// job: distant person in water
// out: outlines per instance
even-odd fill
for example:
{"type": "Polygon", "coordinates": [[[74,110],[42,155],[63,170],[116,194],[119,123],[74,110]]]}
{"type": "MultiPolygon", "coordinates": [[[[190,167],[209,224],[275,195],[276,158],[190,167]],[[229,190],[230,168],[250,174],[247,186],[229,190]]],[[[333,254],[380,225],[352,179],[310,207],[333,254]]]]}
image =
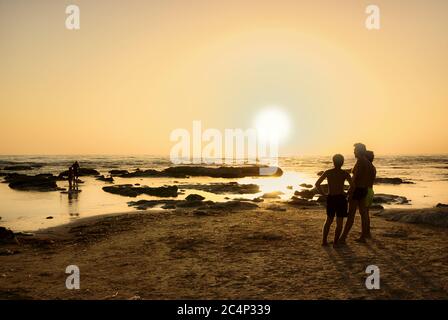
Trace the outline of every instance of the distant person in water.
{"type": "Polygon", "coordinates": [[[77,187],[78,184],[79,172],[79,167],[80,167],[77,161],[74,161],[76,162],[72,165],[74,176],[74,183],[77,187]]]}
{"type": "Polygon", "coordinates": [[[368,194],[368,190],[373,184],[372,178],[373,174],[373,164],[366,158],[367,150],[365,145],[361,143],[356,143],[354,146],[354,154],[357,160],[352,172],[353,186],[349,192],[349,211],[347,221],[340,239],[340,243],[344,244],[354,222],[356,212],[358,209],[361,216],[362,233],[359,239],[356,240],[359,242],[365,242],[365,240],[368,236],[366,232],[370,232],[366,229],[367,223],[367,214],[366,199],[368,194]]]}
{"type": "Polygon", "coordinates": [[[376,177],[376,169],[374,165],[373,166],[374,156],[374,152],[369,150],[367,151],[366,152],[366,157],[372,164],[372,170],[369,183],[368,192],[366,198],[366,211],[365,227],[364,225],[365,231],[365,237],[367,238],[371,238],[370,221],[370,214],[369,209],[373,203],[374,194],[373,187],[374,182],[376,177]]]}
{"type": "Polygon", "coordinates": [[[68,174],[69,190],[70,192],[73,188],[74,176],[74,171],[72,165],[70,168],[69,166],[68,174]]]}
{"type": "Polygon", "coordinates": [[[348,181],[351,187],[352,183],[350,174],[342,169],[344,162],[344,156],[337,154],[333,156],[334,168],[327,170],[320,176],[315,185],[316,189],[322,194],[326,193],[322,191],[321,184],[326,178],[328,182],[328,191],[326,207],[327,214],[327,218],[324,224],[322,234],[322,245],[327,247],[328,243],[327,238],[335,216],[336,216],[336,228],[334,238],[333,246],[338,246],[339,240],[343,227],[343,221],[344,217],[347,217],[347,197],[344,191],[344,187],[345,181],[348,181]]]}

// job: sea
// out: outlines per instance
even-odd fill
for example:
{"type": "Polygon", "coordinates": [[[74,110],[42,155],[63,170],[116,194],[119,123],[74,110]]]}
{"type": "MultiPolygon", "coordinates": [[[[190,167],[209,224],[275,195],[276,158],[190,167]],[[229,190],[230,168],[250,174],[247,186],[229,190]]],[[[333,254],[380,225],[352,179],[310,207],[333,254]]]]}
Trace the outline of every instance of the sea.
{"type": "MultiPolygon", "coordinates": [[[[5,183],[0,183],[0,225],[14,230],[30,232],[71,222],[81,218],[121,212],[137,212],[126,202],[144,199],[158,199],[154,197],[143,195],[136,198],[130,198],[105,192],[101,188],[109,184],[92,177],[81,177],[84,183],[80,184],[81,192],[75,195],[56,191],[46,192],[13,190],[5,183]]],[[[413,183],[396,185],[382,184],[374,186],[375,192],[403,196],[410,200],[408,204],[392,205],[385,205],[386,208],[427,208],[434,207],[439,203],[448,203],[448,155],[403,155],[399,156],[377,156],[374,161],[378,177],[387,178],[397,177],[413,183]]],[[[220,182],[254,183],[260,186],[260,192],[255,194],[217,194],[191,189],[187,189],[175,199],[182,199],[193,193],[202,195],[207,199],[215,201],[226,201],[237,198],[253,199],[271,191],[282,191],[281,200],[287,201],[297,191],[302,189],[301,184],[314,184],[318,177],[318,172],[332,167],[331,156],[294,156],[278,158],[278,164],[284,172],[281,177],[249,177],[238,179],[212,178],[208,177],[172,178],[115,178],[114,184],[136,184],[154,186],[192,184],[206,184],[220,182]]],[[[65,170],[76,160],[84,168],[94,168],[107,177],[111,169],[121,169],[131,171],[138,169],[163,169],[174,165],[168,157],[155,156],[77,155],[43,156],[35,155],[0,156],[0,173],[6,173],[3,168],[10,165],[27,164],[36,165],[35,169],[19,172],[27,174],[51,173],[56,175],[65,170]]],[[[344,168],[348,169],[353,167],[355,160],[352,155],[347,155],[344,168]]],[[[68,181],[58,181],[58,187],[68,188],[68,181]]]]}

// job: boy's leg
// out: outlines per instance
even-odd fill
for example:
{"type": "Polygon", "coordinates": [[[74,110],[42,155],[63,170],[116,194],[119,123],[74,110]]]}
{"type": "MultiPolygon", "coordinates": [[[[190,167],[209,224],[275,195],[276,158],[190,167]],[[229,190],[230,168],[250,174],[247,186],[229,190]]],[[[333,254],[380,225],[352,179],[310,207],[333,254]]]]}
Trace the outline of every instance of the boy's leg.
{"type": "Polygon", "coordinates": [[[340,237],[342,232],[343,226],[343,217],[337,217],[336,220],[336,226],[334,240],[334,246],[338,244],[339,242],[340,237]]]}
{"type": "Polygon", "coordinates": [[[331,225],[333,221],[334,217],[335,216],[331,216],[327,215],[327,218],[324,224],[322,234],[323,236],[322,241],[322,245],[324,246],[328,245],[328,244],[327,240],[331,225]]]}
{"type": "Polygon", "coordinates": [[[351,229],[353,225],[355,217],[357,206],[358,208],[358,201],[356,200],[351,199],[349,202],[349,207],[347,220],[341,236],[339,239],[339,243],[341,244],[345,244],[347,236],[351,229]]]}

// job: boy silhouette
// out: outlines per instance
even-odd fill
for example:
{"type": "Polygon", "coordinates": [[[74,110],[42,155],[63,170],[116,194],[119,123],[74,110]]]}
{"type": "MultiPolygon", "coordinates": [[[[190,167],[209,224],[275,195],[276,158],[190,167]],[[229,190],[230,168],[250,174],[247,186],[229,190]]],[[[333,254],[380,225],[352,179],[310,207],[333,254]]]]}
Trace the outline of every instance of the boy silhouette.
{"type": "Polygon", "coordinates": [[[324,224],[322,234],[322,246],[327,246],[328,244],[327,240],[330,228],[336,215],[336,227],[333,246],[337,246],[343,227],[343,220],[347,215],[348,206],[347,201],[347,197],[344,191],[344,184],[347,180],[352,188],[352,180],[350,174],[346,171],[341,169],[344,163],[344,158],[340,153],[333,156],[334,168],[326,171],[322,174],[316,182],[315,187],[321,194],[325,194],[321,188],[321,184],[326,178],[328,182],[328,190],[326,207],[327,214],[327,218],[324,224]]]}

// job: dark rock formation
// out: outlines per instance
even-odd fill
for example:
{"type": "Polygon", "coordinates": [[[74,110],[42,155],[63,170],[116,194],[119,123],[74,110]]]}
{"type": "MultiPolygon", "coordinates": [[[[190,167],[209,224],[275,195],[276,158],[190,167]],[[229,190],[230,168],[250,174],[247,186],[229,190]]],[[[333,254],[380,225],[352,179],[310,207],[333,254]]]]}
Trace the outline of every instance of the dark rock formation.
{"type": "Polygon", "coordinates": [[[249,194],[258,193],[260,190],[258,185],[254,184],[240,184],[236,182],[230,182],[228,183],[219,183],[203,184],[199,184],[179,185],[179,188],[184,189],[191,189],[204,191],[217,194],[249,194]]]}
{"type": "Polygon", "coordinates": [[[261,166],[223,167],[188,166],[176,166],[167,168],[161,171],[151,169],[145,170],[137,170],[133,172],[123,172],[121,173],[117,170],[115,175],[126,178],[143,177],[156,177],[160,176],[164,177],[185,178],[191,176],[203,176],[219,178],[238,178],[260,176],[281,176],[284,172],[276,166],[271,174],[261,174],[260,169],[269,167],[261,166]]]}
{"type": "Polygon", "coordinates": [[[4,227],[0,227],[0,244],[18,244],[18,242],[13,231],[4,227]]]}
{"type": "Polygon", "coordinates": [[[405,197],[396,195],[386,194],[375,194],[374,196],[373,203],[376,204],[409,204],[410,200],[409,200],[405,197]]]}
{"type": "Polygon", "coordinates": [[[143,194],[160,197],[177,197],[178,193],[178,189],[177,186],[148,187],[146,186],[139,187],[135,187],[130,184],[124,184],[126,185],[104,186],[103,190],[110,193],[117,194],[124,196],[132,197],[136,197],[143,194]]]}
{"type": "MultiPolygon", "coordinates": [[[[90,168],[79,168],[79,176],[97,176],[101,174],[96,170],[91,168],[90,168]]],[[[68,170],[61,172],[59,175],[60,178],[67,178],[68,176],[69,171],[68,170]]]]}
{"type": "Polygon", "coordinates": [[[7,166],[3,168],[3,170],[8,171],[22,171],[35,169],[32,166],[28,165],[13,165],[11,166],[7,166]]]}
{"type": "Polygon", "coordinates": [[[176,207],[181,208],[191,208],[202,207],[208,204],[212,204],[214,202],[212,201],[193,200],[178,200],[175,204],[176,207]]]}
{"type": "Polygon", "coordinates": [[[51,174],[39,174],[34,176],[15,173],[11,173],[13,174],[8,174],[5,178],[5,182],[9,183],[9,187],[13,189],[25,191],[51,191],[62,190],[58,187],[56,182],[57,178],[51,174]]]}
{"type": "Polygon", "coordinates": [[[155,207],[162,204],[162,208],[166,206],[167,206],[172,209],[176,207],[176,203],[180,200],[140,200],[138,201],[131,201],[127,203],[129,207],[134,207],[138,210],[146,210],[146,209],[155,207]]]}
{"type": "Polygon", "coordinates": [[[113,183],[114,181],[113,177],[106,177],[103,175],[96,177],[96,180],[107,182],[113,183]]]}
{"type": "Polygon", "coordinates": [[[197,194],[191,194],[187,196],[185,200],[188,201],[201,201],[205,199],[206,198],[202,196],[197,194]]]}
{"type": "Polygon", "coordinates": [[[313,201],[306,199],[293,196],[287,203],[291,205],[304,207],[317,206],[319,205],[319,203],[315,201],[313,201]]]}
{"type": "Polygon", "coordinates": [[[294,194],[296,196],[298,196],[305,199],[312,199],[316,194],[317,196],[318,192],[315,188],[313,189],[307,189],[299,191],[295,191],[294,194]]]}
{"type": "Polygon", "coordinates": [[[377,177],[375,180],[375,184],[392,184],[396,185],[401,184],[414,184],[413,182],[404,180],[400,178],[395,177],[393,178],[383,178],[377,177]]]}
{"type": "Polygon", "coordinates": [[[134,178],[138,177],[142,178],[147,177],[154,177],[161,176],[161,174],[159,171],[151,169],[146,170],[142,170],[138,169],[137,170],[133,172],[129,172],[122,174],[118,175],[121,177],[126,178],[134,178]]]}
{"type": "Polygon", "coordinates": [[[254,203],[250,202],[242,201],[230,201],[226,202],[217,202],[212,204],[208,206],[209,209],[216,210],[252,210],[258,208],[258,205],[254,203]]]}
{"type": "MultiPolygon", "coordinates": [[[[221,178],[241,178],[246,177],[261,176],[260,169],[265,167],[257,166],[231,167],[220,167],[216,168],[212,167],[194,166],[177,166],[168,168],[162,171],[162,174],[167,176],[174,177],[197,176],[203,176],[221,178]]],[[[280,168],[276,168],[270,176],[280,176],[284,173],[280,168]]]]}
{"type": "Polygon", "coordinates": [[[121,170],[113,169],[115,170],[110,170],[109,173],[110,175],[115,176],[124,175],[129,173],[128,170],[121,170]]]}

